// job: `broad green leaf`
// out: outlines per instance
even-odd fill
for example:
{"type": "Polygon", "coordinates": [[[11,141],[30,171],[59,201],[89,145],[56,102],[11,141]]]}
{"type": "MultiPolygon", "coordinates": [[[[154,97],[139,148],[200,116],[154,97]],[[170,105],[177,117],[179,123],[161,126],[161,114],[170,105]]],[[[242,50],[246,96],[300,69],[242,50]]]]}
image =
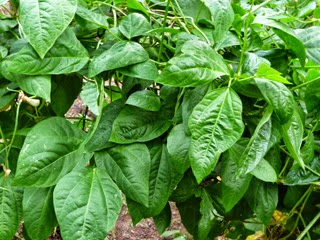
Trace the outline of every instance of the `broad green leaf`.
{"type": "Polygon", "coordinates": [[[102,111],[102,115],[100,121],[96,130],[94,134],[90,140],[85,147],[86,151],[93,152],[107,147],[111,144],[109,141],[112,129],[112,124],[124,106],[124,103],[123,99],[122,99],[111,103],[105,107],[102,111]]]}
{"type": "Polygon", "coordinates": [[[92,112],[93,114],[98,115],[99,113],[99,108],[98,104],[99,92],[97,84],[92,82],[87,82],[83,87],[81,92],[80,95],[81,99],[88,107],[92,112]]]}
{"type": "Polygon", "coordinates": [[[175,189],[172,193],[170,197],[170,201],[173,201],[177,203],[179,202],[183,202],[187,200],[193,196],[196,192],[198,192],[201,187],[202,186],[199,186],[191,170],[187,170],[189,171],[185,172],[184,176],[175,189]]]}
{"type": "Polygon", "coordinates": [[[179,124],[172,128],[167,139],[167,146],[171,161],[176,170],[180,173],[184,173],[190,166],[189,155],[189,151],[191,139],[189,134],[188,136],[186,133],[185,125],[183,124],[179,124]]]}
{"type": "Polygon", "coordinates": [[[194,108],[202,99],[206,94],[208,90],[208,86],[200,86],[202,87],[197,87],[191,90],[192,89],[190,89],[185,92],[181,106],[182,116],[183,124],[185,125],[185,129],[189,131],[187,132],[190,136],[190,132],[188,127],[188,123],[190,115],[191,115],[194,108]]]}
{"type": "Polygon", "coordinates": [[[320,26],[313,26],[303,29],[299,29],[295,30],[295,34],[296,33],[298,38],[302,41],[306,50],[306,54],[308,58],[314,62],[316,64],[320,64],[320,38],[319,34],[317,34],[320,29],[320,26]]]}
{"type": "Polygon", "coordinates": [[[214,27],[213,35],[214,37],[215,42],[217,42],[221,40],[225,36],[229,29],[232,25],[234,18],[234,13],[231,4],[229,0],[203,0],[204,4],[207,6],[211,13],[211,17],[214,27]]]}
{"type": "Polygon", "coordinates": [[[272,107],[268,107],[250,139],[250,140],[245,149],[238,160],[236,160],[239,166],[239,174],[241,175],[246,174],[252,171],[262,160],[268,149],[268,146],[271,134],[272,125],[270,117],[273,111],[272,107]]]}
{"type": "Polygon", "coordinates": [[[63,238],[73,240],[88,240],[105,239],[108,232],[112,230],[115,224],[122,207],[122,203],[121,194],[118,188],[106,172],[99,169],[89,168],[91,169],[83,169],[82,171],[72,172],[62,178],[58,183],[54,190],[54,205],[56,214],[63,238]]]}
{"type": "Polygon", "coordinates": [[[12,30],[18,23],[16,19],[6,19],[2,18],[0,22],[0,33],[6,32],[12,30]]]}
{"type": "Polygon", "coordinates": [[[69,25],[73,18],[77,8],[77,0],[20,0],[19,15],[19,21],[22,27],[23,31],[30,43],[39,55],[41,59],[43,58],[49,50],[54,44],[57,39],[69,25]]]}
{"type": "Polygon", "coordinates": [[[192,169],[196,177],[198,183],[200,183],[214,168],[221,153],[231,147],[241,136],[244,129],[244,125],[242,121],[242,104],[238,95],[230,88],[222,88],[220,89],[215,89],[208,93],[194,109],[189,121],[189,127],[191,134],[191,144],[189,153],[192,169]]]}
{"type": "Polygon", "coordinates": [[[125,106],[113,123],[113,127],[110,139],[110,141],[121,144],[124,144],[136,142],[146,142],[156,138],[162,135],[172,124],[165,118],[161,116],[161,112],[152,112],[144,110],[143,109],[131,106],[125,106]]]}
{"type": "Polygon", "coordinates": [[[128,99],[127,98],[126,104],[134,106],[141,108],[145,110],[152,111],[159,111],[161,106],[160,98],[158,97],[154,91],[148,90],[144,90],[140,91],[137,91],[131,94],[128,99]]]}
{"type": "Polygon", "coordinates": [[[301,156],[300,148],[301,148],[303,138],[304,130],[304,126],[300,116],[298,112],[295,110],[291,118],[286,124],[282,125],[281,131],[283,138],[284,142],[290,153],[296,162],[304,169],[304,162],[301,156]]]}
{"type": "MultiPolygon", "coordinates": [[[[178,4],[182,11],[185,16],[193,18],[194,22],[198,22],[200,20],[204,19],[209,20],[210,18],[210,11],[205,7],[203,2],[202,1],[194,0],[179,0],[173,2],[174,5],[178,4]]],[[[187,20],[189,20],[188,17],[187,20]]]]}
{"type": "Polygon", "coordinates": [[[78,149],[84,137],[84,133],[65,119],[57,117],[52,117],[41,122],[31,129],[25,140],[19,156],[17,170],[14,180],[14,185],[34,187],[48,187],[56,184],[59,180],[62,177],[76,167],[82,167],[89,161],[92,155],[91,153],[87,153],[82,149],[78,149]]]}
{"type": "Polygon", "coordinates": [[[145,16],[149,16],[149,14],[145,7],[143,6],[142,5],[138,0],[127,0],[127,7],[133,9],[143,12],[145,14],[147,15],[145,16]]]}
{"type": "Polygon", "coordinates": [[[27,93],[35,96],[40,97],[50,102],[51,86],[51,76],[47,75],[39,75],[37,76],[23,76],[23,78],[21,78],[17,79],[17,83],[19,84],[19,87],[27,93]]]}
{"type": "Polygon", "coordinates": [[[132,65],[122,68],[118,69],[119,72],[127,76],[144,79],[148,80],[155,81],[158,76],[159,76],[157,66],[156,68],[156,64],[149,60],[144,62],[132,65]]]}
{"type": "Polygon", "coordinates": [[[186,201],[178,203],[176,205],[179,210],[180,215],[184,226],[185,226],[189,233],[193,235],[193,236],[197,236],[198,224],[199,221],[201,217],[200,209],[200,205],[201,199],[193,196],[193,197],[189,199],[186,201]]]}
{"type": "Polygon", "coordinates": [[[87,51],[76,37],[73,31],[68,28],[57,40],[54,45],[46,55],[42,58],[40,58],[30,45],[27,45],[18,52],[14,54],[10,55],[6,58],[4,63],[7,71],[15,73],[34,75],[59,74],[66,74],[79,71],[81,69],[82,69],[89,60],[89,56],[87,51]]]}
{"type": "Polygon", "coordinates": [[[6,57],[8,53],[8,49],[2,46],[0,46],[0,59],[2,59],[6,57]]]}
{"type": "Polygon", "coordinates": [[[259,78],[263,78],[279,82],[286,84],[293,84],[289,81],[280,75],[282,74],[265,63],[262,63],[257,70],[256,74],[255,76],[259,78]]]}
{"type": "Polygon", "coordinates": [[[51,102],[51,106],[56,115],[59,116],[64,117],[65,115],[72,105],[77,97],[78,97],[82,87],[83,83],[82,78],[76,75],[55,75],[57,76],[52,76],[52,83],[51,102]]]}
{"type": "Polygon", "coordinates": [[[252,98],[263,98],[263,96],[261,92],[255,83],[254,79],[247,79],[243,80],[235,81],[232,87],[236,92],[242,95],[252,98]]]}
{"type": "Polygon", "coordinates": [[[107,171],[109,175],[113,178],[116,183],[126,196],[139,203],[148,207],[149,195],[149,185],[150,159],[150,155],[147,147],[143,144],[136,144],[129,145],[122,145],[111,148],[105,151],[102,151],[95,153],[95,161],[98,168],[107,171]]]}
{"type": "Polygon", "coordinates": [[[277,174],[273,167],[269,164],[270,163],[263,158],[262,158],[255,168],[250,172],[253,175],[257,178],[265,182],[276,182],[277,180],[277,174]]]}
{"type": "Polygon", "coordinates": [[[276,209],[278,202],[278,186],[275,184],[259,181],[261,180],[253,179],[250,184],[250,191],[247,191],[246,198],[249,205],[253,211],[256,215],[257,219],[261,221],[263,224],[267,225],[269,224],[273,214],[276,209]]]}
{"type": "MultiPolygon", "coordinates": [[[[136,211],[140,216],[145,218],[152,217],[159,215],[165,207],[172,192],[175,188],[177,184],[181,179],[182,175],[177,173],[170,162],[170,158],[167,151],[166,146],[161,144],[155,144],[149,148],[151,159],[151,165],[149,179],[149,207],[147,208],[135,202],[131,201],[127,201],[129,210],[129,212],[136,211]]],[[[136,221],[133,219],[134,223],[136,221]]],[[[130,215],[134,218],[134,216],[130,215]]]]}
{"type": "Polygon", "coordinates": [[[99,55],[93,58],[93,59],[89,66],[89,77],[93,77],[102,72],[115,69],[124,67],[130,65],[147,61],[149,57],[146,51],[139,43],[133,42],[122,41],[116,43],[110,48],[99,55]]]}
{"type": "Polygon", "coordinates": [[[298,38],[294,32],[289,26],[282,22],[271,19],[269,19],[263,16],[257,16],[254,20],[253,24],[261,24],[266,26],[273,27],[273,30],[285,43],[296,55],[299,59],[302,66],[304,66],[306,57],[306,50],[302,41],[298,38]]]}
{"type": "Polygon", "coordinates": [[[137,13],[130,13],[121,20],[119,27],[119,29],[123,35],[129,39],[139,36],[144,35],[146,35],[147,32],[152,29],[151,25],[150,24],[146,18],[141,14],[137,13]]]}
{"type": "Polygon", "coordinates": [[[0,175],[0,239],[13,239],[14,236],[20,224],[22,217],[22,201],[23,191],[21,188],[11,187],[11,179],[10,175],[9,178],[5,177],[3,171],[0,175]]]}
{"type": "Polygon", "coordinates": [[[228,212],[237,204],[244,195],[249,187],[252,176],[253,175],[249,174],[238,176],[239,167],[237,165],[235,160],[242,154],[245,149],[246,142],[240,141],[230,148],[227,152],[223,154],[221,167],[222,173],[221,171],[222,185],[221,184],[222,192],[222,201],[225,211],[228,212]]]}
{"type": "Polygon", "coordinates": [[[309,163],[314,159],[315,152],[315,142],[314,135],[312,131],[308,131],[308,135],[307,136],[304,140],[305,143],[301,149],[301,156],[304,162],[304,163],[308,164],[309,163]]]}
{"type": "Polygon", "coordinates": [[[293,96],[291,92],[286,86],[281,83],[260,78],[256,78],[255,81],[257,85],[267,102],[272,106],[274,110],[276,115],[280,121],[281,125],[287,123],[290,119],[293,113],[294,109],[294,100],[293,96]]]}
{"type": "Polygon", "coordinates": [[[101,14],[99,14],[90,10],[83,4],[79,1],[77,7],[76,14],[89,22],[96,24],[101,27],[107,29],[109,25],[107,20],[108,18],[108,17],[101,14]]]}
{"type": "Polygon", "coordinates": [[[222,216],[218,215],[217,211],[214,207],[212,203],[212,200],[210,196],[206,190],[203,190],[201,194],[200,212],[201,214],[202,215],[198,224],[198,230],[197,239],[210,239],[208,236],[211,230],[211,229],[215,229],[219,227],[220,224],[221,226],[221,221],[223,218],[222,216]]]}
{"type": "Polygon", "coordinates": [[[318,71],[314,71],[317,73],[311,78],[313,79],[309,79],[308,75],[306,76],[306,80],[308,80],[311,82],[305,82],[308,83],[305,91],[304,98],[307,109],[307,110],[309,113],[315,110],[318,110],[318,107],[320,103],[320,93],[319,95],[320,89],[320,79],[318,79],[320,76],[319,72],[318,71]]]}
{"type": "MultiPolygon", "coordinates": [[[[307,169],[303,169],[300,167],[295,166],[295,168],[291,170],[290,170],[285,179],[284,185],[290,185],[288,186],[301,185],[310,184],[310,182],[313,182],[319,179],[319,175],[314,174],[314,173],[307,169]]],[[[319,158],[316,156],[310,164],[308,164],[310,168],[311,169],[315,172],[320,173],[320,165],[319,158]]]]}
{"type": "Polygon", "coordinates": [[[157,230],[159,234],[160,235],[164,233],[166,229],[170,226],[171,222],[172,213],[171,212],[170,204],[168,202],[166,206],[159,215],[153,217],[154,222],[156,226],[157,230]]]}
{"type": "Polygon", "coordinates": [[[168,63],[165,67],[156,81],[165,85],[180,87],[185,87],[205,85],[211,82],[215,79],[224,75],[229,75],[228,69],[222,57],[212,49],[211,50],[210,46],[203,42],[198,40],[190,40],[183,45],[181,50],[182,54],[179,55],[170,59],[168,63]]]}
{"type": "Polygon", "coordinates": [[[33,239],[47,239],[52,232],[54,228],[57,224],[54,210],[53,201],[53,187],[49,188],[28,188],[24,189],[23,202],[24,225],[26,228],[29,236],[33,239]]]}

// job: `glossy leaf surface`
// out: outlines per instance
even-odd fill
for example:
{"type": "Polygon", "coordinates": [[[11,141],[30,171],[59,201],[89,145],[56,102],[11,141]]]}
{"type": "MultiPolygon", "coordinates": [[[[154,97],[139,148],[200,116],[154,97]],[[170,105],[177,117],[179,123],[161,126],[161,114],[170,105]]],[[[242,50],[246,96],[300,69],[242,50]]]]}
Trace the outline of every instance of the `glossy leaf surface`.
{"type": "Polygon", "coordinates": [[[16,176],[15,175],[14,183],[21,186],[48,187],[56,184],[58,180],[77,166],[84,166],[93,154],[87,153],[78,148],[84,137],[84,133],[82,132],[66,120],[62,118],[54,117],[41,122],[28,133],[19,157],[16,176]]]}
{"type": "Polygon", "coordinates": [[[219,89],[215,89],[206,95],[194,109],[189,121],[189,128],[191,132],[191,144],[189,152],[190,156],[191,166],[198,182],[201,182],[214,168],[221,153],[229,148],[241,137],[244,127],[241,114],[242,110],[242,104],[240,99],[236,93],[230,88],[223,88],[219,89]]]}
{"type": "Polygon", "coordinates": [[[29,41],[41,58],[43,58],[45,55],[53,45],[57,39],[63,32],[67,27],[72,20],[76,11],[77,7],[77,0],[21,0],[19,10],[20,20],[23,30],[29,41]]]}
{"type": "Polygon", "coordinates": [[[56,214],[60,227],[63,238],[73,240],[80,239],[85,240],[104,239],[107,234],[114,226],[122,206],[122,201],[120,192],[118,188],[106,172],[99,169],[84,169],[80,171],[75,171],[67,175],[59,181],[54,191],[54,205],[56,214]]]}
{"type": "Polygon", "coordinates": [[[99,152],[95,154],[95,160],[98,168],[107,171],[117,184],[121,190],[125,193],[127,197],[148,207],[149,198],[149,179],[150,167],[151,163],[150,156],[148,149],[144,144],[133,144],[131,145],[117,146],[112,148],[105,151],[99,152]]]}

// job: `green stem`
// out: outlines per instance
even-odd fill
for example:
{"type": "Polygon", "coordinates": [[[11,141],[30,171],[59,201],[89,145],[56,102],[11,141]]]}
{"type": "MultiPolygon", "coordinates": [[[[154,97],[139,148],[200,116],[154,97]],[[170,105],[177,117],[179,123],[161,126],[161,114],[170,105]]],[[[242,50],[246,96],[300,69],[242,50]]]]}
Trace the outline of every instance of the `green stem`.
{"type": "Polygon", "coordinates": [[[320,211],[311,221],[307,226],[298,237],[297,240],[302,240],[304,236],[305,235],[306,235],[314,224],[319,220],[320,216],[320,211]]]}
{"type": "Polygon", "coordinates": [[[96,120],[94,123],[92,131],[90,133],[89,137],[85,139],[85,141],[80,145],[84,146],[89,142],[95,133],[97,129],[100,122],[102,116],[102,112],[104,105],[104,100],[105,102],[104,96],[105,98],[104,91],[104,83],[103,79],[98,79],[100,80],[99,91],[99,114],[97,115],[96,120]]]}
{"type": "Polygon", "coordinates": [[[267,0],[265,1],[259,5],[258,5],[253,9],[242,16],[241,19],[243,20],[249,16],[250,14],[255,12],[266,5],[272,1],[274,0],[267,0]]]}
{"type": "Polygon", "coordinates": [[[8,146],[8,148],[6,152],[5,166],[8,170],[9,168],[9,157],[12,146],[15,139],[15,137],[18,127],[19,120],[19,116],[20,108],[22,101],[18,101],[17,106],[15,120],[14,130],[13,131],[11,140],[8,146]]]}
{"type": "Polygon", "coordinates": [[[308,199],[308,196],[311,194],[313,187],[311,186],[310,185],[308,189],[298,201],[291,210],[288,215],[288,219],[289,218],[294,214],[294,212],[299,205],[306,199],[308,199]]]}
{"type": "MultiPolygon", "coordinates": [[[[160,46],[158,56],[158,62],[160,62],[162,53],[163,51],[163,46],[164,36],[164,32],[162,32],[161,37],[160,46]]],[[[170,4],[170,0],[168,0],[167,3],[165,10],[165,13],[163,21],[163,28],[165,28],[168,15],[169,8],[170,4]]]]}
{"type": "Polygon", "coordinates": [[[293,91],[307,85],[311,83],[319,80],[320,78],[320,77],[318,77],[314,79],[309,81],[296,86],[290,89],[293,91]]]}
{"type": "Polygon", "coordinates": [[[320,177],[320,173],[317,172],[307,165],[305,165],[305,168],[312,172],[314,174],[320,177]]]}

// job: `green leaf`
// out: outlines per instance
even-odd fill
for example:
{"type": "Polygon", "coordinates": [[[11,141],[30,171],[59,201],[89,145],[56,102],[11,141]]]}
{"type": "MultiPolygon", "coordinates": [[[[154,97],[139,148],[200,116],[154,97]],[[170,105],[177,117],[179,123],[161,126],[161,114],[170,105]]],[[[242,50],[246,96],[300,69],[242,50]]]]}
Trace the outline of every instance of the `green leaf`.
{"type": "Polygon", "coordinates": [[[11,187],[11,178],[5,177],[3,171],[0,175],[0,239],[13,239],[14,236],[20,224],[22,217],[22,201],[23,191],[21,188],[11,187]]]}
{"type": "Polygon", "coordinates": [[[99,113],[99,108],[98,104],[99,92],[97,84],[92,82],[87,82],[83,87],[81,92],[80,95],[81,99],[88,107],[92,112],[93,114],[98,115],[99,113]]]}
{"type": "Polygon", "coordinates": [[[312,131],[308,131],[308,135],[307,136],[304,140],[305,143],[301,149],[301,156],[303,160],[306,164],[311,162],[314,158],[315,154],[315,142],[314,135],[312,131]]]}
{"type": "Polygon", "coordinates": [[[19,15],[19,21],[22,27],[23,31],[27,38],[30,43],[42,59],[53,45],[57,39],[64,31],[68,26],[72,20],[76,11],[77,7],[77,0],[41,0],[43,1],[35,0],[20,0],[19,15]]]}
{"type": "MultiPolygon", "coordinates": [[[[303,169],[300,167],[296,167],[294,169],[290,170],[285,179],[284,185],[285,184],[290,186],[301,185],[309,184],[319,179],[319,175],[314,174],[314,173],[307,169],[303,169]]],[[[319,158],[316,156],[313,160],[309,165],[309,169],[311,169],[315,172],[320,172],[320,165],[319,158]]]]}
{"type": "Polygon", "coordinates": [[[110,141],[121,144],[124,144],[136,142],[146,142],[156,138],[162,135],[171,125],[169,121],[161,115],[161,111],[159,112],[152,112],[144,110],[143,109],[131,106],[125,106],[113,123],[113,127],[110,139],[110,141]]]}
{"type": "Polygon", "coordinates": [[[220,225],[221,227],[221,221],[223,218],[222,216],[218,215],[217,211],[214,207],[212,203],[212,200],[210,196],[206,190],[203,190],[201,194],[200,211],[201,215],[202,215],[198,224],[198,230],[197,239],[210,239],[208,236],[212,228],[213,229],[217,229],[220,225]]]}
{"type": "Polygon", "coordinates": [[[82,87],[83,82],[81,78],[79,76],[75,75],[58,75],[56,76],[52,76],[52,83],[51,102],[51,106],[53,110],[57,115],[58,116],[64,117],[66,112],[67,112],[74,102],[77,97],[78,97],[82,87]]]}
{"type": "Polygon", "coordinates": [[[255,76],[259,78],[263,78],[279,82],[286,84],[293,84],[289,81],[280,75],[282,74],[276,70],[272,68],[268,65],[266,63],[262,63],[259,67],[257,71],[255,76]]]}
{"type": "Polygon", "coordinates": [[[156,81],[163,84],[171,86],[184,87],[196,86],[203,85],[207,84],[211,82],[215,79],[224,75],[229,75],[228,69],[222,57],[212,49],[210,46],[203,42],[198,40],[191,40],[186,42],[183,46],[181,50],[183,53],[175,57],[171,58],[156,81]]]}
{"type": "Polygon", "coordinates": [[[161,106],[160,98],[152,91],[150,90],[143,90],[141,91],[137,91],[131,94],[128,99],[127,98],[126,104],[134,106],[141,108],[145,110],[152,111],[159,111],[161,106]]]}
{"type": "Polygon", "coordinates": [[[154,62],[153,62],[149,60],[144,62],[132,65],[122,68],[118,69],[118,71],[124,75],[136,78],[139,78],[148,80],[155,81],[159,75],[158,72],[158,70],[154,62]]]}
{"type": "Polygon", "coordinates": [[[96,24],[101,27],[107,29],[109,25],[107,20],[108,18],[108,17],[101,14],[99,14],[90,10],[83,4],[79,1],[78,2],[76,13],[77,15],[86,20],[89,22],[96,24]]]}
{"type": "Polygon", "coordinates": [[[137,144],[117,146],[104,151],[95,153],[95,161],[98,168],[107,171],[109,175],[113,178],[116,183],[126,196],[137,202],[148,207],[149,195],[149,177],[150,167],[151,163],[150,156],[148,149],[144,144],[137,144]]]}
{"type": "MultiPolygon", "coordinates": [[[[175,188],[177,184],[181,179],[182,175],[177,173],[171,164],[169,156],[165,145],[159,144],[155,144],[149,147],[151,159],[151,165],[149,179],[149,207],[147,208],[137,203],[132,201],[127,201],[130,214],[134,218],[131,213],[132,211],[136,211],[135,215],[139,215],[145,218],[152,217],[159,215],[165,207],[172,192],[175,188]]],[[[133,218],[134,223],[136,222],[133,218]]]]}
{"type": "Polygon", "coordinates": [[[108,233],[114,226],[121,210],[122,204],[121,194],[118,188],[106,172],[99,169],[89,168],[91,169],[83,169],[82,171],[72,172],[62,178],[58,183],[54,190],[54,205],[57,217],[63,238],[73,240],[89,240],[104,239],[108,233]]]}
{"type": "Polygon", "coordinates": [[[240,141],[230,148],[227,152],[223,154],[221,167],[222,173],[221,171],[222,185],[221,184],[222,192],[222,201],[225,211],[228,212],[237,204],[244,195],[249,187],[252,176],[251,174],[247,174],[239,176],[238,175],[239,168],[235,161],[241,155],[245,149],[245,142],[240,142],[240,141]]]}
{"type": "Polygon", "coordinates": [[[184,15],[189,17],[193,18],[194,22],[198,22],[198,21],[203,19],[208,20],[210,19],[210,11],[205,7],[203,2],[202,1],[194,0],[179,0],[173,2],[174,5],[179,4],[179,6],[181,9],[184,15]]]}
{"type": "Polygon", "coordinates": [[[102,111],[102,115],[100,121],[96,130],[94,134],[90,140],[85,147],[86,151],[93,152],[107,147],[111,144],[109,141],[112,129],[112,124],[117,117],[124,106],[124,101],[125,100],[122,99],[115,101],[106,106],[102,111]]]}
{"type": "Polygon", "coordinates": [[[304,66],[306,57],[306,51],[304,45],[295,34],[293,30],[287,25],[285,23],[264,17],[259,15],[254,20],[253,24],[262,24],[274,28],[273,30],[285,43],[296,55],[299,59],[302,66],[304,66]]]}
{"type": "Polygon", "coordinates": [[[266,111],[263,116],[250,139],[250,140],[245,149],[238,160],[236,160],[239,166],[239,174],[241,175],[246,174],[252,171],[262,160],[268,149],[268,145],[270,140],[272,126],[270,117],[273,111],[272,107],[268,107],[266,111]]]}
{"type": "Polygon", "coordinates": [[[255,81],[258,87],[262,93],[267,102],[272,105],[273,108],[281,124],[283,124],[287,123],[290,119],[294,111],[294,99],[292,94],[290,90],[284,85],[282,83],[271,81],[264,79],[260,78],[256,78],[255,81]]]}
{"type": "Polygon", "coordinates": [[[171,222],[171,217],[172,215],[170,205],[168,202],[166,206],[159,215],[153,217],[154,222],[156,226],[157,230],[159,234],[160,235],[164,233],[166,229],[170,226],[171,222]]]}
{"type": "Polygon", "coordinates": [[[255,168],[251,171],[251,174],[255,176],[257,178],[265,182],[277,182],[278,176],[277,178],[277,174],[273,167],[269,164],[269,162],[262,158],[255,168]]]}
{"type": "Polygon", "coordinates": [[[146,18],[141,14],[137,13],[130,13],[122,19],[119,25],[119,29],[123,35],[129,39],[139,36],[144,35],[146,35],[148,31],[150,31],[152,28],[150,24],[146,18]]]}
{"type": "Polygon", "coordinates": [[[51,76],[47,75],[40,75],[38,76],[23,76],[23,78],[18,78],[17,81],[18,85],[19,83],[19,87],[27,93],[35,96],[40,97],[50,102],[51,86],[51,76]]]}
{"type": "Polygon", "coordinates": [[[213,34],[215,42],[217,42],[221,40],[225,36],[229,29],[232,25],[234,18],[234,13],[229,0],[203,0],[204,4],[207,6],[211,13],[211,17],[214,27],[214,28],[213,34]]]}
{"type": "Polygon", "coordinates": [[[198,183],[200,183],[214,168],[221,153],[231,147],[241,136],[244,129],[244,125],[242,121],[242,104],[238,95],[231,88],[222,88],[220,89],[215,89],[208,93],[194,109],[189,121],[189,127],[191,134],[191,144],[189,153],[192,169],[196,177],[198,183]]]}
{"type": "Polygon", "coordinates": [[[200,208],[200,198],[193,197],[188,200],[180,203],[176,204],[178,209],[181,216],[181,219],[188,232],[195,236],[197,235],[198,227],[198,223],[201,217],[201,214],[199,210],[200,208]]]}
{"type": "Polygon", "coordinates": [[[247,192],[246,198],[249,205],[253,211],[256,215],[256,216],[263,224],[267,225],[269,224],[273,214],[276,209],[278,202],[278,186],[275,184],[263,182],[253,178],[253,182],[252,180],[250,186],[250,191],[247,192]]]}
{"type": "Polygon", "coordinates": [[[305,103],[307,108],[307,110],[309,113],[315,110],[318,110],[318,107],[320,103],[320,94],[319,96],[320,88],[320,79],[318,79],[320,76],[319,72],[316,69],[314,76],[312,76],[310,80],[309,76],[312,75],[314,75],[308,73],[306,77],[306,81],[307,85],[304,96],[305,103]]]}
{"type": "Polygon", "coordinates": [[[92,153],[87,153],[82,149],[78,149],[84,137],[84,133],[65,119],[57,117],[52,117],[41,122],[31,129],[25,140],[19,156],[17,170],[14,181],[14,184],[22,186],[47,187],[57,184],[58,180],[77,166],[84,166],[91,157],[92,153]]]}
{"type": "Polygon", "coordinates": [[[89,56],[87,51],[79,41],[72,30],[68,28],[57,40],[54,45],[46,55],[42,58],[40,58],[30,45],[27,45],[18,52],[7,57],[4,62],[4,66],[8,72],[32,75],[62,74],[66,74],[79,71],[81,69],[82,69],[89,60],[89,56]]]}
{"type": "Polygon", "coordinates": [[[127,0],[127,7],[133,9],[137,10],[142,12],[148,16],[149,16],[149,14],[145,7],[143,6],[142,5],[139,1],[135,0],[127,0]]]}
{"type": "Polygon", "coordinates": [[[52,232],[57,223],[53,204],[53,187],[49,188],[28,188],[24,189],[23,202],[24,225],[26,228],[29,236],[33,239],[47,239],[52,232]]]}
{"type": "Polygon", "coordinates": [[[295,110],[290,120],[284,125],[282,125],[281,131],[285,145],[296,162],[304,169],[304,162],[301,156],[300,150],[302,143],[304,130],[304,126],[300,116],[298,112],[295,110]]]}
{"type": "Polygon", "coordinates": [[[116,43],[109,49],[105,51],[101,54],[93,58],[93,59],[89,66],[89,77],[92,77],[104,71],[112,70],[130,65],[147,61],[149,57],[146,51],[139,43],[133,42],[122,41],[116,43]]]}
{"type": "Polygon", "coordinates": [[[308,58],[314,62],[316,64],[320,64],[320,38],[319,34],[317,34],[320,29],[320,26],[313,26],[303,29],[299,29],[295,30],[295,34],[296,33],[298,38],[302,41],[306,50],[306,54],[308,58]]]}
{"type": "Polygon", "coordinates": [[[181,124],[174,126],[170,132],[168,137],[167,140],[167,146],[171,161],[176,170],[180,173],[184,173],[190,166],[189,155],[189,151],[191,139],[190,137],[191,136],[186,134],[185,126],[184,124],[181,124]]]}
{"type": "Polygon", "coordinates": [[[187,200],[193,196],[201,187],[202,186],[199,186],[191,170],[189,170],[185,172],[184,176],[175,189],[172,193],[170,197],[170,201],[173,201],[177,203],[179,202],[183,202],[187,200]]]}

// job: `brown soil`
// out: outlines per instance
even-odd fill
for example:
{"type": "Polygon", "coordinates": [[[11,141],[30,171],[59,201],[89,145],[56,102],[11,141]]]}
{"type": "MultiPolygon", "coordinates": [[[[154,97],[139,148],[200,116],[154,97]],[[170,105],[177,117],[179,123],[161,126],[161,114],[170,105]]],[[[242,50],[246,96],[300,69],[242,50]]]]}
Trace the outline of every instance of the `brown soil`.
{"type": "MultiPolygon", "coordinates": [[[[145,219],[135,226],[134,227],[129,213],[126,205],[124,204],[121,212],[115,226],[114,230],[110,232],[106,239],[107,240],[169,240],[174,239],[174,236],[163,237],[159,236],[152,218],[145,219]]],[[[188,233],[181,222],[180,216],[177,208],[174,203],[170,203],[171,208],[172,212],[172,220],[170,228],[167,229],[167,231],[175,230],[179,235],[185,236],[185,239],[192,239],[191,235],[188,233]]],[[[59,227],[57,227],[52,234],[47,240],[62,240],[60,233],[59,227]]],[[[21,225],[16,235],[13,240],[19,240],[23,239],[23,235],[22,230],[23,226],[21,225]]]]}

